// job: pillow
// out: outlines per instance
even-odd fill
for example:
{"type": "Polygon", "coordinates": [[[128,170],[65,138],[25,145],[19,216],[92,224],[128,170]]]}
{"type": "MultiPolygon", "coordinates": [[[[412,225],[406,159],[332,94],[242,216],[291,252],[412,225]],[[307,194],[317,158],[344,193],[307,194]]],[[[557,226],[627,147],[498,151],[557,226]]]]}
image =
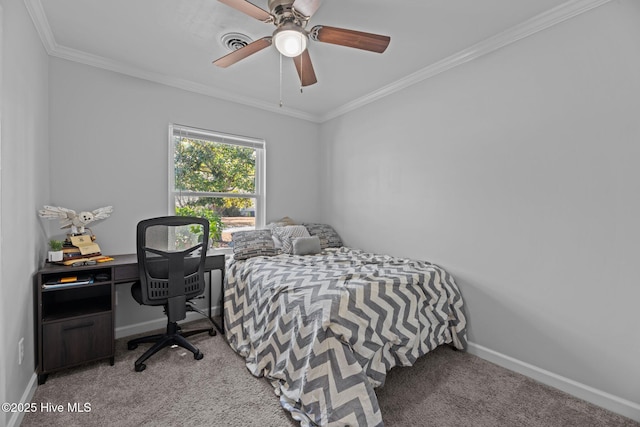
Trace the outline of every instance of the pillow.
{"type": "Polygon", "coordinates": [[[297,225],[295,221],[290,218],[286,216],[277,221],[277,222],[282,223],[283,223],[288,226],[289,225],[297,225]]]}
{"type": "Polygon", "coordinates": [[[269,229],[272,234],[272,238],[274,243],[275,248],[280,249],[282,248],[282,243],[279,238],[275,230],[276,227],[283,227],[289,225],[294,225],[292,224],[287,223],[289,222],[281,221],[289,217],[286,217],[281,220],[276,222],[268,223],[265,228],[269,229]]]}
{"type": "Polygon", "coordinates": [[[304,225],[308,231],[311,236],[318,236],[320,240],[322,249],[333,247],[339,247],[343,246],[342,240],[335,230],[329,225],[325,224],[305,223],[304,225]]]}
{"type": "Polygon", "coordinates": [[[297,237],[310,237],[309,233],[305,227],[301,225],[289,225],[291,226],[277,227],[274,229],[279,238],[282,243],[282,251],[291,254],[293,251],[293,239],[297,237]]]}
{"type": "Polygon", "coordinates": [[[318,236],[313,236],[309,237],[300,237],[293,239],[293,255],[308,255],[317,254],[321,252],[321,247],[320,240],[318,236]]]}
{"type": "Polygon", "coordinates": [[[239,231],[232,233],[234,258],[238,260],[243,260],[257,256],[272,256],[278,254],[278,250],[275,248],[271,233],[269,230],[248,230],[246,231],[239,231]]]}

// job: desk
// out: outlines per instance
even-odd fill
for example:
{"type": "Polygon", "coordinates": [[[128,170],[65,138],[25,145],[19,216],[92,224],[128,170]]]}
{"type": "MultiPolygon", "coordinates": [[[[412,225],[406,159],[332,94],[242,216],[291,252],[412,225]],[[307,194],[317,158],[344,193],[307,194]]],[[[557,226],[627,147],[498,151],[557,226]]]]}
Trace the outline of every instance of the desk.
{"type": "MultiPolygon", "coordinates": [[[[49,373],[96,360],[110,359],[110,364],[114,365],[115,343],[115,286],[134,282],[138,280],[139,274],[136,254],[114,255],[112,261],[74,267],[48,264],[36,273],[34,284],[34,298],[36,370],[39,384],[44,384],[49,373]],[[91,275],[94,280],[89,284],[77,284],[44,289],[43,285],[50,281],[73,275],[79,279],[91,275]]],[[[211,271],[220,269],[224,281],[225,259],[224,254],[207,255],[204,271],[209,274],[208,315],[219,332],[224,333],[223,324],[216,323],[212,316],[211,302],[212,290],[211,271]]],[[[221,308],[223,297],[221,290],[220,296],[221,308]]]]}
{"type": "MultiPolygon", "coordinates": [[[[113,270],[113,281],[115,285],[130,283],[137,281],[139,276],[136,254],[127,254],[125,255],[117,255],[113,256],[114,260],[104,264],[110,264],[113,270]]],[[[218,269],[221,273],[221,283],[224,283],[225,267],[225,254],[216,254],[214,255],[207,255],[205,263],[205,272],[209,274],[208,315],[218,331],[224,335],[223,324],[216,323],[212,316],[211,301],[212,289],[211,272],[218,269]]],[[[221,288],[219,303],[221,308],[223,303],[223,293],[221,288]]],[[[99,267],[94,264],[94,268],[99,267]]]]}

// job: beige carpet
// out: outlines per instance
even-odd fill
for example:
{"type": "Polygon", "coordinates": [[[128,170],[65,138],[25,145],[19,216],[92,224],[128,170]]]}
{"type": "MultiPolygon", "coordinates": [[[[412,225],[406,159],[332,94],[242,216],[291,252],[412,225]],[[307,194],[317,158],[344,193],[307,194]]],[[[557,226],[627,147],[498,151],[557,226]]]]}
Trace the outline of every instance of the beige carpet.
{"type": "MultiPolygon", "coordinates": [[[[271,386],[266,380],[253,377],[244,366],[243,360],[234,353],[220,335],[213,337],[204,334],[190,339],[205,355],[199,362],[183,349],[166,349],[149,359],[146,371],[135,373],[132,364],[147,346],[128,352],[125,339],[117,340],[115,367],[104,361],[52,374],[44,385],[38,386],[32,401],[40,407],[47,404],[63,405],[65,411],[54,413],[41,410],[25,415],[22,426],[237,426],[284,427],[298,425],[280,406],[271,386]],[[90,412],[69,413],[68,404],[90,404],[90,412]]],[[[468,354],[442,347],[420,359],[412,368],[395,368],[389,374],[385,386],[377,390],[385,426],[534,426],[547,427],[626,426],[640,427],[638,423],[585,402],[468,354]]]]}

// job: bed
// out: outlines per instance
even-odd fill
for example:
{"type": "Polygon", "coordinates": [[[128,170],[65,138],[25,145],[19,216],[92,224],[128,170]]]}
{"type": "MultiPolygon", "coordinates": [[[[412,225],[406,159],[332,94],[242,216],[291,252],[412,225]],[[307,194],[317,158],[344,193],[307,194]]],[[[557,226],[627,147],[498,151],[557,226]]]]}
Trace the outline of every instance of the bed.
{"type": "Polygon", "coordinates": [[[462,298],[453,278],[442,268],[427,262],[368,253],[320,238],[323,247],[304,255],[289,253],[267,243],[277,233],[261,230],[263,247],[254,240],[249,244],[251,256],[231,256],[227,261],[224,289],[225,331],[229,346],[245,359],[248,370],[257,377],[265,377],[271,381],[283,407],[303,426],[383,426],[383,421],[374,389],[384,384],[387,371],[396,366],[411,366],[421,356],[441,345],[448,344],[458,349],[466,349],[466,321],[462,298]]]}

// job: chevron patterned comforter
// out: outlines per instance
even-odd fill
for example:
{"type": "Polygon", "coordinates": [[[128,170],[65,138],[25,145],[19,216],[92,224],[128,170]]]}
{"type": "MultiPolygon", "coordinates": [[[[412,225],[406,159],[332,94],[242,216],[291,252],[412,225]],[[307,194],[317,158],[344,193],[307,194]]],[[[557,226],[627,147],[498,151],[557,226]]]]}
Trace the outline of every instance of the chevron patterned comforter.
{"type": "Polygon", "coordinates": [[[345,426],[382,426],[383,422],[374,388],[384,384],[386,373],[394,366],[410,366],[420,357],[441,344],[449,343],[459,349],[466,348],[466,322],[461,295],[452,277],[438,266],[425,262],[372,254],[343,247],[324,250],[321,254],[304,256],[282,255],[271,257],[256,257],[243,261],[228,259],[225,281],[224,311],[226,335],[230,346],[246,360],[247,367],[253,375],[270,379],[283,406],[304,426],[314,425],[345,426]]]}

